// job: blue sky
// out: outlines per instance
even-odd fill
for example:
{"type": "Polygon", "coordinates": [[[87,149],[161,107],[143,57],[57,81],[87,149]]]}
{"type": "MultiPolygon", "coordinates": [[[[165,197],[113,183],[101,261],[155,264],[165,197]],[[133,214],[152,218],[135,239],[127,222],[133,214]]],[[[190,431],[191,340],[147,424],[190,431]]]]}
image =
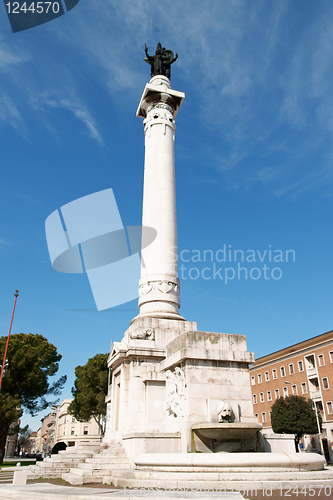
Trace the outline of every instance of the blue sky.
{"type": "MultiPolygon", "coordinates": [[[[43,26],[12,34],[4,6],[0,18],[0,135],[1,139],[0,254],[0,319],[1,335],[7,335],[16,287],[21,289],[12,332],[40,333],[56,346],[63,357],[58,374],[68,374],[68,382],[61,397],[69,397],[76,367],[98,352],[109,352],[111,338],[118,341],[138,311],[136,300],[109,310],[97,312],[86,275],[60,274],[52,269],[45,239],[44,221],[54,210],[80,197],[112,187],[124,225],[141,225],[144,140],[142,120],[134,116],[144,87],[150,76],[150,68],[143,60],[145,42],[153,54],[158,41],[180,55],[172,67],[171,87],[187,94],[176,120],[176,171],[179,251],[188,250],[183,256],[203,255],[203,250],[239,249],[267,252],[264,261],[242,263],[248,268],[280,268],[281,279],[250,278],[229,280],[202,279],[202,270],[208,266],[205,276],[213,276],[213,265],[237,269],[237,262],[181,262],[185,267],[198,269],[199,279],[181,279],[181,313],[187,320],[196,321],[200,330],[247,335],[248,349],[258,357],[332,329],[332,289],[333,85],[333,3],[325,1],[214,0],[173,2],[94,0],[81,0],[71,12],[43,26]],[[268,262],[268,250],[294,250],[295,262],[268,262]]],[[[25,415],[23,421],[38,429],[40,416],[34,420],[25,415]]]]}

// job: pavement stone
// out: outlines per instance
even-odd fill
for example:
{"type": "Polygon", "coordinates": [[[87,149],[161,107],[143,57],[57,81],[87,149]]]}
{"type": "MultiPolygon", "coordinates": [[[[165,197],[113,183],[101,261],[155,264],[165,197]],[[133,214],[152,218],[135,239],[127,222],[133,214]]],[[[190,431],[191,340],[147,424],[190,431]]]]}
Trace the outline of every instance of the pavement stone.
{"type": "MultiPolygon", "coordinates": [[[[177,492],[159,491],[158,492],[147,489],[143,492],[139,490],[130,490],[95,488],[85,488],[57,485],[45,483],[39,484],[28,484],[24,486],[0,485],[0,500],[133,500],[143,498],[150,500],[159,500],[166,498],[170,500],[175,499],[179,500],[186,499],[198,500],[202,497],[202,493],[175,491],[177,492]]],[[[229,492],[218,495],[205,495],[204,498],[218,498],[222,500],[243,500],[244,498],[240,492],[229,492]]]]}

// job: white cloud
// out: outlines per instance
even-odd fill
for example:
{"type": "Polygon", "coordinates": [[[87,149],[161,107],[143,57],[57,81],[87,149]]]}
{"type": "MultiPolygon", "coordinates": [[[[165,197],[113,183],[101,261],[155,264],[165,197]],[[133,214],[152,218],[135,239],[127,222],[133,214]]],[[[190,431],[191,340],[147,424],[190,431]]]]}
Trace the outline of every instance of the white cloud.
{"type": "Polygon", "coordinates": [[[0,50],[0,69],[7,70],[11,67],[20,65],[29,61],[31,57],[30,53],[25,49],[22,50],[15,42],[10,44],[11,45],[5,43],[4,38],[0,36],[1,45],[0,50]]]}
{"type": "Polygon", "coordinates": [[[51,108],[58,108],[68,110],[79,120],[84,124],[87,130],[87,134],[101,145],[103,145],[103,140],[98,130],[95,122],[88,111],[83,104],[79,102],[77,98],[74,97],[70,98],[62,98],[55,96],[53,91],[47,91],[42,94],[37,96],[31,97],[31,103],[34,108],[42,111],[46,111],[51,108]]]}
{"type": "Polygon", "coordinates": [[[21,133],[21,135],[25,136],[25,126],[24,121],[19,111],[15,105],[12,101],[7,95],[3,95],[0,99],[0,122],[8,123],[8,124],[21,133]]]}

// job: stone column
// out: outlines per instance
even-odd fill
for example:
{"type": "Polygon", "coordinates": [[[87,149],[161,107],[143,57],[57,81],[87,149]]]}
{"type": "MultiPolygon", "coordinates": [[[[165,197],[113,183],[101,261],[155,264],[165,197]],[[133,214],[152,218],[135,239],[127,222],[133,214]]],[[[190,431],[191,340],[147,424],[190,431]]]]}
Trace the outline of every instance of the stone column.
{"type": "Polygon", "coordinates": [[[175,117],[184,98],[184,94],[171,89],[169,80],[164,76],[154,76],[146,86],[137,111],[137,116],[144,118],[145,144],[145,160],[142,226],[154,228],[158,233],[153,243],[146,245],[144,239],[144,232],[142,238],[142,253],[141,278],[139,282],[139,298],[140,316],[146,316],[164,319],[183,319],[178,312],[180,304],[177,256],[177,233],[176,210],[174,146],[175,134],[175,117]]]}

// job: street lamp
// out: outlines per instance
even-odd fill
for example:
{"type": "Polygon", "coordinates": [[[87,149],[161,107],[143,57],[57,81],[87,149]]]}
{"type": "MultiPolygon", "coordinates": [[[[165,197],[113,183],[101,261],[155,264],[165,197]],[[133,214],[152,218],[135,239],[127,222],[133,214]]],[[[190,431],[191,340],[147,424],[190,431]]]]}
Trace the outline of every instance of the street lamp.
{"type": "MultiPolygon", "coordinates": [[[[308,391],[310,394],[311,399],[313,403],[316,417],[318,431],[320,448],[320,453],[324,456],[322,441],[322,437],[321,432],[319,420],[317,410],[315,399],[312,396],[313,393],[309,388],[308,391]]],[[[301,387],[296,384],[292,384],[291,382],[287,381],[285,381],[286,384],[293,385],[301,389],[303,388],[301,387]]]]}
{"type": "Polygon", "coordinates": [[[0,380],[0,390],[1,392],[1,388],[4,370],[6,362],[7,351],[10,337],[13,320],[16,304],[17,298],[19,295],[19,290],[16,290],[16,293],[14,294],[15,298],[14,303],[12,315],[10,325],[9,331],[6,344],[3,362],[1,369],[0,380]]]}

